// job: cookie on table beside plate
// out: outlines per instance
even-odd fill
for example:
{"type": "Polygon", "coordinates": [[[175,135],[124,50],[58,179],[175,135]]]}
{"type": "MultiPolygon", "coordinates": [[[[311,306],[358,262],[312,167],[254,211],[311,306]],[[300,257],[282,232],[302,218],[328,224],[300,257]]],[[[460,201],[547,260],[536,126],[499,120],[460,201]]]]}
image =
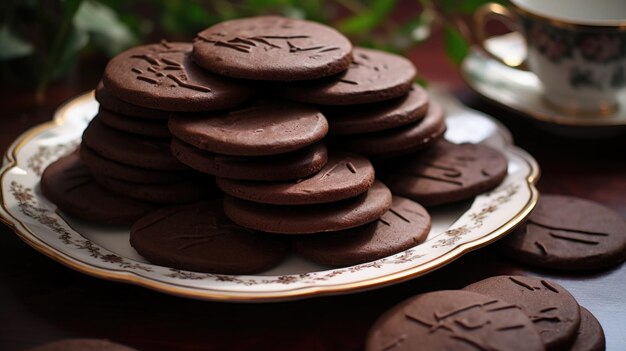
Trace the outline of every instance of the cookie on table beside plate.
{"type": "Polygon", "coordinates": [[[282,205],[303,205],[338,201],[354,197],[367,191],[374,184],[374,169],[370,161],[360,155],[338,152],[332,152],[325,166],[313,176],[286,182],[261,182],[234,180],[226,178],[217,178],[217,184],[224,192],[238,198],[259,203],[282,205]]]}
{"type": "Polygon", "coordinates": [[[105,224],[130,224],[147,213],[155,209],[156,205],[146,202],[134,200],[110,191],[97,184],[89,171],[83,164],[76,151],[69,155],[65,156],[50,164],[44,171],[42,175],[40,185],[43,195],[57,206],[63,212],[78,218],[105,224]]]}
{"type": "Polygon", "coordinates": [[[421,152],[407,157],[396,165],[384,171],[382,177],[393,192],[410,198],[425,206],[433,206],[445,204],[467,199],[494,188],[503,181],[507,173],[508,161],[502,153],[489,147],[477,144],[455,144],[445,141],[440,141],[421,152]]]}
{"type": "Polygon", "coordinates": [[[227,216],[236,223],[245,227],[266,232],[286,234],[306,234],[336,231],[357,227],[377,220],[390,208],[392,200],[391,191],[382,183],[376,180],[372,187],[365,193],[349,199],[333,202],[320,204],[291,206],[287,205],[271,205],[257,203],[240,199],[227,195],[224,200],[224,209],[227,216]]]}
{"type": "Polygon", "coordinates": [[[137,351],[136,349],[104,339],[64,339],[46,343],[26,350],[27,351],[137,351]]]}
{"type": "Polygon", "coordinates": [[[381,316],[368,332],[365,348],[368,351],[435,350],[518,350],[522,351],[544,350],[543,343],[531,320],[519,308],[504,300],[472,292],[456,290],[446,290],[426,293],[417,296],[401,303],[381,316]]]}
{"type": "Polygon", "coordinates": [[[102,80],[107,92],[119,99],[132,104],[153,109],[188,112],[206,111],[232,108],[245,102],[255,95],[255,88],[248,82],[240,82],[213,74],[198,66],[192,61],[192,43],[169,43],[164,41],[158,44],[145,45],[129,49],[112,58],[106,66],[102,80]]]}
{"type": "Polygon", "coordinates": [[[479,293],[503,300],[516,305],[529,316],[540,335],[545,345],[547,350],[559,350],[566,349],[574,343],[581,321],[580,309],[578,303],[568,291],[554,282],[539,278],[520,276],[495,276],[466,286],[463,290],[479,293]]]}
{"type": "Polygon", "coordinates": [[[512,258],[525,263],[541,267],[565,270],[588,270],[604,268],[623,262],[626,258],[626,222],[622,216],[609,208],[594,202],[569,196],[542,194],[535,209],[523,224],[502,240],[500,246],[503,252],[512,258]]]}
{"type": "Polygon", "coordinates": [[[426,240],[431,227],[431,218],[427,211],[419,204],[411,200],[393,195],[391,208],[376,221],[359,227],[332,233],[326,233],[318,235],[300,236],[294,239],[293,244],[294,251],[299,255],[317,263],[327,265],[352,265],[372,261],[395,254],[415,246],[426,240]]]}
{"type": "Polygon", "coordinates": [[[194,41],[193,57],[197,64],[208,70],[221,75],[252,80],[288,81],[317,79],[334,75],[347,69],[352,59],[352,43],[335,29],[319,23],[276,16],[260,16],[256,17],[231,20],[219,23],[198,33],[194,41]]]}
{"type": "Polygon", "coordinates": [[[321,108],[323,113],[329,122],[330,128],[330,133],[334,135],[351,135],[368,133],[391,129],[403,126],[420,121],[425,117],[429,106],[429,97],[427,92],[415,83],[406,95],[391,100],[375,103],[358,105],[340,106],[322,106],[321,108]]]}
{"type": "Polygon", "coordinates": [[[377,102],[398,98],[408,93],[412,88],[417,72],[411,61],[401,56],[376,50],[363,48],[354,48],[352,63],[346,71],[334,77],[310,82],[299,82],[285,86],[279,94],[293,100],[320,105],[353,105],[377,102]]]}
{"type": "Polygon", "coordinates": [[[326,146],[320,142],[296,151],[278,155],[247,157],[224,155],[205,151],[177,139],[173,138],[171,144],[171,152],[179,161],[192,168],[201,172],[225,178],[256,181],[278,181],[303,178],[317,173],[327,163],[328,155],[326,146]]]}
{"type": "Polygon", "coordinates": [[[443,137],[446,129],[444,114],[441,106],[435,103],[430,103],[427,114],[423,119],[408,125],[392,129],[371,133],[352,135],[348,138],[341,139],[341,144],[348,150],[374,158],[386,158],[408,154],[425,149],[443,137]]]}
{"type": "Polygon", "coordinates": [[[202,272],[225,274],[252,274],[267,270],[281,262],[286,256],[288,249],[286,241],[279,237],[255,232],[235,224],[226,217],[223,212],[221,199],[217,200],[176,207],[164,208],[151,213],[135,222],[131,229],[130,242],[137,252],[152,263],[174,268],[202,272]]]}

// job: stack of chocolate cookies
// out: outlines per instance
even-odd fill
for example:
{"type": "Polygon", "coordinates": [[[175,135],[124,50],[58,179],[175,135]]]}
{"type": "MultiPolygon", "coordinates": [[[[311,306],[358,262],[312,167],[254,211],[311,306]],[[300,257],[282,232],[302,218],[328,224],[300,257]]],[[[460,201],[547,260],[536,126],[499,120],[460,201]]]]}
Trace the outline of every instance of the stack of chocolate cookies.
{"type": "Polygon", "coordinates": [[[72,215],[101,222],[133,223],[130,241],[138,252],[152,262],[176,268],[222,273],[252,273],[268,269],[287,254],[287,242],[292,242],[295,252],[321,264],[346,265],[378,259],[404,250],[425,240],[431,225],[429,213],[412,198],[433,205],[464,199],[496,186],[506,174],[506,160],[502,155],[473,146],[448,144],[440,141],[445,131],[443,108],[430,100],[427,92],[414,83],[417,69],[404,57],[365,48],[354,48],[348,39],[330,27],[311,22],[270,16],[222,22],[199,33],[193,43],[161,43],[131,48],[111,60],[95,93],[101,109],[85,131],[79,156],[53,164],[41,180],[45,195],[72,215]],[[138,209],[122,219],[108,217],[98,201],[77,206],[61,206],[81,198],[74,183],[56,186],[73,178],[67,174],[68,163],[80,170],[99,191],[108,194],[110,207],[118,198],[135,203],[138,209]],[[405,165],[411,180],[390,178],[396,196],[377,178],[371,161],[395,159],[402,156],[405,165]],[[426,197],[417,190],[416,179],[443,183],[444,189],[426,190],[426,197]],[[158,210],[137,221],[145,212],[164,207],[158,210]],[[419,163],[430,169],[416,170],[419,163]],[[96,211],[100,216],[84,215],[96,211]]]}

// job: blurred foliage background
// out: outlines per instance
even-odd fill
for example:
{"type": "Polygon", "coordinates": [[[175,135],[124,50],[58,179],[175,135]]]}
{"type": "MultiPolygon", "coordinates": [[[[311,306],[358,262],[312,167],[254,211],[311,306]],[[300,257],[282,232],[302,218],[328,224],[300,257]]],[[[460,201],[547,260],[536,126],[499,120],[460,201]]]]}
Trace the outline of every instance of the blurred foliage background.
{"type": "Polygon", "coordinates": [[[41,99],[46,87],[50,82],[67,74],[81,57],[96,56],[110,57],[127,48],[141,43],[157,41],[161,39],[191,41],[197,32],[215,23],[234,18],[266,14],[278,14],[290,17],[308,19],[331,25],[352,39],[355,44],[399,53],[403,53],[427,39],[436,27],[443,28],[448,57],[457,65],[468,52],[470,34],[463,19],[489,0],[253,0],[139,0],[135,1],[117,0],[2,0],[0,9],[0,84],[33,88],[41,99]]]}

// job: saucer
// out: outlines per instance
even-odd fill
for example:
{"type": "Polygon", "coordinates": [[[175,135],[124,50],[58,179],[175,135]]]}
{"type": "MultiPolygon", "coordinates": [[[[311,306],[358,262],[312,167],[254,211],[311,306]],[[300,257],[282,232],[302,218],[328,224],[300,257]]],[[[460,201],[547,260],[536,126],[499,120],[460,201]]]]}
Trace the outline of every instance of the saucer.
{"type": "MultiPolygon", "coordinates": [[[[461,70],[464,79],[473,90],[489,100],[506,108],[520,113],[536,122],[538,126],[555,133],[575,137],[606,137],[626,132],[626,90],[621,92],[618,98],[620,107],[614,114],[602,116],[583,116],[556,110],[547,104],[542,94],[542,85],[534,73],[511,68],[490,57],[475,47],[462,63],[461,70]]],[[[489,38],[485,44],[496,55],[505,54],[509,59],[516,60],[525,56],[525,49],[522,37],[516,33],[510,33],[505,35],[489,38]]]]}

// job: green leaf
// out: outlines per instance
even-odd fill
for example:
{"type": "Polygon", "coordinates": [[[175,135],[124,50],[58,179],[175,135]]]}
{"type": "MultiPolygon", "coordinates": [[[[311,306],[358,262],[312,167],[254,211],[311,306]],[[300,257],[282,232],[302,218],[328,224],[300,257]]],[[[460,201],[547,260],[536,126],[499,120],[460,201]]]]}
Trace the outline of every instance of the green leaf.
{"type": "Polygon", "coordinates": [[[75,32],[82,32],[92,34],[95,44],[109,55],[112,56],[129,47],[136,43],[137,41],[134,35],[126,25],[120,20],[112,9],[102,4],[92,0],[87,0],[82,3],[77,12],[73,20],[75,32]]]}
{"type": "Polygon", "coordinates": [[[469,52],[469,45],[465,39],[459,31],[453,27],[447,25],[444,30],[445,40],[445,51],[448,56],[456,65],[460,65],[469,52]]]}
{"type": "Polygon", "coordinates": [[[0,30],[0,60],[9,60],[27,56],[33,53],[33,45],[25,41],[14,34],[7,26],[3,26],[0,30]]]}
{"type": "Polygon", "coordinates": [[[394,7],[396,0],[373,0],[367,11],[365,11],[356,14],[339,23],[338,28],[341,31],[346,34],[365,34],[373,29],[383,21],[385,20],[394,7]]]}

